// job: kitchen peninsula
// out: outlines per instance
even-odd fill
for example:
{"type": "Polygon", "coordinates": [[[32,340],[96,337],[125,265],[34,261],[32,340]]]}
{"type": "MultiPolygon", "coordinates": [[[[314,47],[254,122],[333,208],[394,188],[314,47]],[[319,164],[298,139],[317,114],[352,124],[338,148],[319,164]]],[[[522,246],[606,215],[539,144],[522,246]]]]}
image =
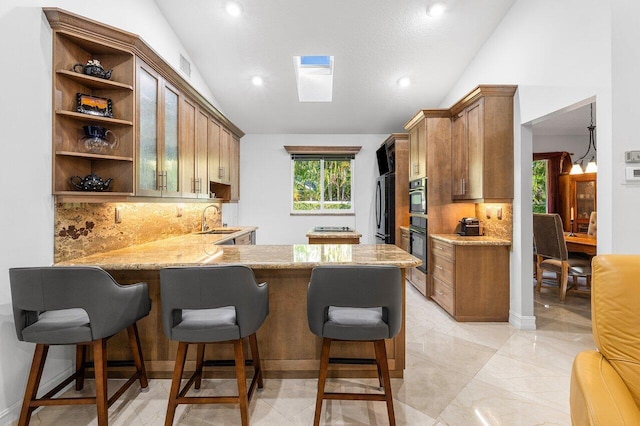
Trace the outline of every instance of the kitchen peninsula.
{"type": "MultiPolygon", "coordinates": [[[[303,245],[219,245],[223,236],[214,234],[189,234],[57,263],[56,266],[96,265],[106,270],[122,285],[147,281],[153,303],[150,315],[139,322],[140,337],[147,370],[150,377],[167,378],[171,376],[177,344],[166,339],[162,329],[160,303],[159,270],[164,267],[181,266],[243,264],[252,268],[259,282],[268,282],[270,313],[257,335],[266,377],[316,377],[322,341],[309,331],[306,314],[306,294],[311,271],[315,266],[327,264],[376,265],[393,265],[402,268],[403,278],[405,269],[420,265],[420,261],[394,245],[339,245],[327,244],[303,245]]],[[[404,324],[399,334],[386,343],[391,377],[402,377],[405,364],[405,333],[404,324]]],[[[332,356],[340,357],[372,358],[374,348],[363,345],[341,345],[337,342],[332,350],[332,356]]],[[[111,340],[109,352],[111,360],[125,360],[130,358],[125,335],[118,335],[111,340]]],[[[364,377],[378,377],[374,365],[339,366],[343,374],[364,377]]],[[[207,356],[212,359],[233,359],[232,345],[215,348],[215,353],[207,356]]],[[[186,368],[194,368],[193,357],[186,368]]]]}

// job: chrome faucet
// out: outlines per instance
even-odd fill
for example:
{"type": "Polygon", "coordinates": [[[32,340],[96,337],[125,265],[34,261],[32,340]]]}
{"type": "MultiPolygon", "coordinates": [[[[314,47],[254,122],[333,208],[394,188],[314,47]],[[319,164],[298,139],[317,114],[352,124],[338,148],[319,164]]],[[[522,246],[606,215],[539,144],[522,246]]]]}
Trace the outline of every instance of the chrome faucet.
{"type": "Polygon", "coordinates": [[[212,204],[205,207],[202,212],[201,229],[202,233],[208,230],[208,226],[206,222],[206,218],[205,214],[208,209],[212,207],[214,207],[221,215],[221,211],[220,209],[217,205],[213,204],[212,204]]]}

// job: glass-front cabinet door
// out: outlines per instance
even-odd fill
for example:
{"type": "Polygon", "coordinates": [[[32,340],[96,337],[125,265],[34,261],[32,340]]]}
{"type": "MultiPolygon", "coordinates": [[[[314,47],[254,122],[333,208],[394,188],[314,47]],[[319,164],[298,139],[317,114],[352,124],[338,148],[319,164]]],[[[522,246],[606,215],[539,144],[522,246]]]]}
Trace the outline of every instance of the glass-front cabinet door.
{"type": "Polygon", "coordinates": [[[586,174],[577,176],[575,180],[575,194],[574,198],[575,206],[574,217],[576,225],[576,232],[585,233],[588,231],[589,219],[592,212],[596,211],[596,178],[595,174],[586,174]]]}
{"type": "Polygon", "coordinates": [[[178,159],[179,154],[178,139],[178,116],[179,92],[152,69],[139,60],[138,65],[138,132],[137,195],[158,196],[180,196],[179,168],[178,159]]]}

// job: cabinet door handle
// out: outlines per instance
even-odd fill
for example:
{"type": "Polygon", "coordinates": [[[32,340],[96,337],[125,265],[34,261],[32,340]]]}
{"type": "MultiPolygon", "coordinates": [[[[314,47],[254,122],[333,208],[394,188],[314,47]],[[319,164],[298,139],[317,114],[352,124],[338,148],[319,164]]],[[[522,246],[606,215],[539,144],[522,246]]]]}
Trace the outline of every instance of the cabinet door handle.
{"type": "Polygon", "coordinates": [[[443,247],[439,246],[435,246],[435,249],[439,250],[443,250],[443,247]]]}
{"type": "Polygon", "coordinates": [[[162,179],[163,181],[163,174],[162,172],[158,172],[157,175],[156,189],[161,191],[163,188],[162,179]]]}
{"type": "Polygon", "coordinates": [[[436,268],[440,270],[444,270],[444,268],[442,266],[438,265],[436,265],[436,268]]]}
{"type": "Polygon", "coordinates": [[[466,181],[463,177],[462,182],[462,194],[466,194],[466,181]]]}
{"type": "Polygon", "coordinates": [[[445,294],[440,290],[436,290],[436,292],[437,294],[442,296],[443,295],[445,294]]]}
{"type": "Polygon", "coordinates": [[[168,190],[168,173],[169,172],[165,171],[163,173],[163,190],[168,190]]]}
{"type": "Polygon", "coordinates": [[[223,167],[219,167],[219,176],[217,176],[221,179],[225,178],[224,177],[224,169],[223,167]]]}

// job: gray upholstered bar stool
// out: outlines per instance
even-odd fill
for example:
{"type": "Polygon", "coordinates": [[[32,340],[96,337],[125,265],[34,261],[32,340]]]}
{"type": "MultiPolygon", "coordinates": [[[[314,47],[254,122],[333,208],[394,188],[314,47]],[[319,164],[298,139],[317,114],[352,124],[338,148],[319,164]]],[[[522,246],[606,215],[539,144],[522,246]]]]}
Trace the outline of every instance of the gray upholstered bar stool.
{"type": "Polygon", "coordinates": [[[147,388],[148,382],[142,355],[136,322],[149,314],[151,304],[146,283],[121,286],[105,271],[96,267],[36,267],[10,269],[10,276],[13,310],[17,336],[20,341],[37,343],[26,389],[18,425],[28,425],[33,411],[38,407],[48,405],[96,404],[98,425],[108,425],[108,408],[138,379],[142,388],[147,388]],[[135,374],[109,398],[107,391],[107,339],[124,329],[127,330],[136,370],[135,374]],[[36,398],[47,354],[50,345],[76,345],[76,372],[42,397],[36,398]],[[52,398],[75,379],[77,391],[83,389],[87,350],[90,345],[93,351],[96,397],[66,398],[52,398]]]}
{"type": "Polygon", "coordinates": [[[323,338],[316,404],[315,410],[314,425],[319,425],[323,400],[353,400],[386,401],[390,425],[395,425],[393,401],[384,340],[392,338],[400,331],[402,320],[402,282],[400,269],[392,266],[365,266],[339,265],[337,266],[320,266],[313,269],[308,290],[307,307],[309,327],[314,334],[323,338]],[[340,360],[329,360],[329,353],[332,340],[370,342],[374,343],[380,385],[383,389],[384,394],[348,393],[328,393],[324,392],[329,363],[339,363],[340,360]]]}
{"type": "Polygon", "coordinates": [[[239,403],[241,415],[242,425],[249,425],[248,404],[256,387],[263,388],[262,372],[257,343],[256,332],[263,323],[269,313],[268,288],[267,283],[257,284],[252,269],[241,265],[168,268],[160,270],[163,330],[169,339],[179,341],[167,410],[165,425],[172,425],[177,404],[196,404],[239,403]],[[185,396],[191,386],[195,383],[195,388],[200,389],[203,372],[205,346],[209,343],[234,343],[236,377],[238,386],[238,396],[194,397],[185,396]],[[197,344],[196,370],[182,389],[180,387],[189,344],[197,344]],[[248,336],[254,370],[254,374],[248,390],[246,384],[245,358],[242,340],[248,336]]]}

